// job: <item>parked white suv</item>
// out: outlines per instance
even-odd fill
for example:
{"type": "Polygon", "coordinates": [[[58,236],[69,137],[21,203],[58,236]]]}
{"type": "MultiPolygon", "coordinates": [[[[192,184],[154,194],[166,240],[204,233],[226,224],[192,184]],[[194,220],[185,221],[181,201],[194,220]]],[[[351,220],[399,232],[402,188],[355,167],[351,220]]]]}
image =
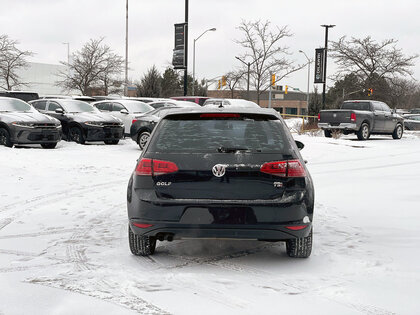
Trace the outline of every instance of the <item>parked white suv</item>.
{"type": "Polygon", "coordinates": [[[152,110],[154,110],[154,108],[147,104],[139,101],[127,100],[122,99],[120,100],[106,100],[92,103],[92,105],[103,113],[116,117],[122,120],[124,125],[124,135],[130,135],[130,130],[133,120],[135,120],[143,114],[152,110]]]}

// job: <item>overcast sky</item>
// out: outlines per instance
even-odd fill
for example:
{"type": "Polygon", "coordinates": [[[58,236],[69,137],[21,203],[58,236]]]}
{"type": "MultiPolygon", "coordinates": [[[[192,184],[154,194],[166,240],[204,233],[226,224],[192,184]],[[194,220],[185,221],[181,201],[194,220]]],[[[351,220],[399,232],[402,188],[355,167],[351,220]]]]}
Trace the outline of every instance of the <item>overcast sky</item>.
{"type": "MultiPolygon", "coordinates": [[[[241,48],[233,42],[242,34],[236,29],[242,20],[269,20],[274,25],[282,26],[287,25],[294,36],[284,40],[282,44],[290,48],[291,58],[298,63],[304,63],[306,59],[298,50],[303,50],[312,59],[314,54],[314,49],[324,45],[324,30],[319,24],[337,24],[335,28],[330,30],[330,40],[335,40],[344,35],[361,38],[369,35],[378,41],[389,38],[399,39],[398,46],[408,55],[420,53],[420,0],[402,0],[398,1],[384,0],[320,0],[316,1],[304,0],[285,1],[227,0],[190,0],[189,23],[190,37],[189,68],[192,72],[192,41],[205,30],[213,27],[217,28],[217,32],[209,32],[197,41],[196,52],[196,77],[209,79],[222,75],[240,65],[234,57],[241,52],[241,48]]],[[[67,46],[62,42],[69,42],[71,52],[80,49],[85,42],[92,38],[105,37],[105,43],[111,46],[115,51],[125,57],[125,0],[86,0],[82,1],[68,0],[0,0],[2,11],[0,18],[0,32],[20,41],[20,48],[33,51],[36,55],[29,61],[56,64],[67,59],[67,46]]],[[[184,21],[184,0],[129,0],[129,50],[130,78],[137,81],[146,70],[154,64],[162,71],[170,64],[174,42],[174,24],[184,21]]],[[[307,76],[307,68],[291,75],[279,84],[295,86],[306,92],[307,76]]],[[[414,77],[420,80],[420,60],[416,60],[414,77]]],[[[328,75],[332,75],[336,70],[331,59],[328,65],[328,75]]],[[[311,68],[311,80],[313,83],[313,68],[311,68]]]]}

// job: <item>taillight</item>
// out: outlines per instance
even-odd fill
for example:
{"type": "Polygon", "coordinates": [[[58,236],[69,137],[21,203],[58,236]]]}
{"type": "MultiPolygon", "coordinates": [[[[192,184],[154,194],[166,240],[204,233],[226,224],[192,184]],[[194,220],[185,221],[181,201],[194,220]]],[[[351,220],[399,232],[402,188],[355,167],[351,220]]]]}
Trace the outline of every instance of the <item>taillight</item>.
{"type": "Polygon", "coordinates": [[[148,228],[153,226],[152,224],[138,223],[133,223],[133,225],[139,228],[148,228]]]}
{"type": "Polygon", "coordinates": [[[281,177],[305,177],[306,173],[304,168],[299,160],[290,160],[288,161],[283,161],[269,162],[262,165],[260,169],[261,172],[281,177]]]}
{"type": "Polygon", "coordinates": [[[179,171],[178,170],[178,168],[176,164],[172,162],[168,161],[156,160],[143,158],[138,164],[135,171],[136,175],[143,176],[155,176],[167,174],[171,173],[179,171]]]}
{"type": "Polygon", "coordinates": [[[137,120],[138,119],[133,119],[132,122],[133,125],[137,120]]]}
{"type": "Polygon", "coordinates": [[[318,113],[318,121],[322,120],[321,119],[320,113],[318,113]]]}
{"type": "Polygon", "coordinates": [[[299,230],[305,229],[308,225],[301,225],[299,226],[286,226],[287,229],[296,231],[299,230]]]}
{"type": "Polygon", "coordinates": [[[230,113],[210,113],[206,114],[202,114],[201,113],[200,118],[239,118],[241,117],[240,114],[230,113]]]}
{"type": "Polygon", "coordinates": [[[356,120],[356,114],[355,113],[351,113],[350,120],[351,118],[351,121],[355,122],[356,120]]]}

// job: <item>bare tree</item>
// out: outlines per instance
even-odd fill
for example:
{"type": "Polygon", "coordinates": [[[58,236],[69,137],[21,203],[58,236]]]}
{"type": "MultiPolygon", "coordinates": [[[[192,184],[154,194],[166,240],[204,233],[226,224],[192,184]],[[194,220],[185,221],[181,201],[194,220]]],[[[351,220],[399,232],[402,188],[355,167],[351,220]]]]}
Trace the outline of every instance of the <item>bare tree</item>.
{"type": "Polygon", "coordinates": [[[7,90],[10,90],[21,85],[24,85],[17,73],[17,70],[27,67],[28,64],[25,58],[33,55],[32,51],[23,51],[17,48],[19,42],[15,40],[10,39],[7,35],[0,35],[0,87],[7,90]]]}
{"type": "Polygon", "coordinates": [[[371,83],[374,81],[384,79],[391,81],[400,76],[410,76],[414,73],[409,69],[414,65],[414,61],[419,55],[405,56],[402,50],[396,47],[397,40],[391,39],[387,39],[379,43],[375,41],[369,36],[363,39],[352,38],[347,41],[345,36],[340,38],[337,42],[331,42],[331,55],[335,60],[338,66],[338,72],[342,75],[352,73],[356,75],[363,81],[368,81],[371,83]]]}
{"type": "Polygon", "coordinates": [[[231,92],[231,98],[234,98],[234,92],[236,87],[236,90],[240,89],[242,81],[244,80],[244,76],[246,75],[246,70],[238,69],[240,70],[235,70],[228,72],[225,76],[226,80],[226,84],[229,89],[231,92]]]}
{"type": "Polygon", "coordinates": [[[286,25],[281,28],[277,26],[274,31],[270,30],[270,21],[263,22],[259,21],[252,22],[242,21],[238,28],[243,34],[243,38],[235,41],[240,45],[247,50],[241,57],[242,60],[249,60],[253,63],[251,67],[251,83],[257,91],[257,102],[259,103],[261,94],[269,88],[270,84],[270,76],[272,73],[276,74],[276,82],[280,81],[288,75],[305,67],[305,65],[294,66],[292,61],[288,60],[285,55],[289,55],[288,48],[280,45],[282,39],[293,36],[288,30],[286,25]]]}
{"type": "Polygon", "coordinates": [[[75,89],[80,91],[84,95],[90,94],[94,88],[100,89],[107,95],[110,87],[117,86],[121,84],[117,77],[122,72],[123,62],[123,58],[113,52],[109,45],[102,44],[103,38],[99,39],[92,39],[82,47],[82,49],[72,54],[72,60],[70,63],[66,62],[60,62],[67,67],[69,71],[62,71],[58,74],[64,79],[56,83],[66,90],[71,90],[75,89]]]}

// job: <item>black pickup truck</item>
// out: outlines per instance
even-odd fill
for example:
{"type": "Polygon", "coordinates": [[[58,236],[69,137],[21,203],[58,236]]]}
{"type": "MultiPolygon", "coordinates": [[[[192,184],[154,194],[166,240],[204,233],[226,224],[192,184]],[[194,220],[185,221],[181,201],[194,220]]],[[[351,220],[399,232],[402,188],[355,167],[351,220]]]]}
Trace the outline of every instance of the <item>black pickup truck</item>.
{"type": "Polygon", "coordinates": [[[345,134],[355,133],[359,140],[366,140],[373,134],[391,135],[395,139],[399,139],[403,136],[404,125],[403,118],[390,109],[388,105],[380,101],[364,100],[344,101],[339,110],[322,110],[318,116],[318,127],[323,129],[326,137],[332,137],[332,131],[340,131],[345,134]]]}

